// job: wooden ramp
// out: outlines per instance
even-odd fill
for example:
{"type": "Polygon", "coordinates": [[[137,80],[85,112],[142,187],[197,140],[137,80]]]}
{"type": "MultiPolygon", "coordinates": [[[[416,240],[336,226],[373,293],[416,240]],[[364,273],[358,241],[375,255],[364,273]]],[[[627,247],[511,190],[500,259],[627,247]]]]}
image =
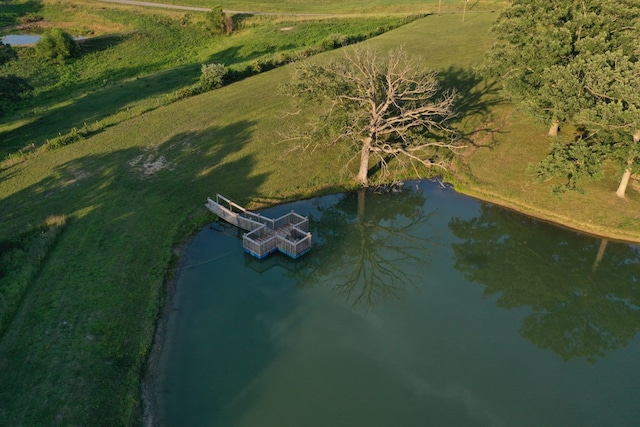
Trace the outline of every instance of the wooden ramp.
{"type": "Polygon", "coordinates": [[[279,251],[295,259],[303,255],[311,249],[311,234],[308,230],[308,219],[292,211],[276,219],[272,219],[249,211],[217,193],[215,201],[208,197],[206,207],[220,218],[248,232],[243,235],[243,246],[245,251],[254,256],[261,259],[274,252],[279,251]]]}

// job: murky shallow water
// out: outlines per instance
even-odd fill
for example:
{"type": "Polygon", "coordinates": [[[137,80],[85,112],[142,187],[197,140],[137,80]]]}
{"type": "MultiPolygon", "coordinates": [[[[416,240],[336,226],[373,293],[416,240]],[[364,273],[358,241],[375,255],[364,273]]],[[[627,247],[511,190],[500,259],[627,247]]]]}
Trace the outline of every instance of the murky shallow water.
{"type": "Polygon", "coordinates": [[[579,235],[460,195],[429,182],[411,183],[402,193],[336,195],[277,207],[264,212],[275,217],[292,209],[310,217],[316,245],[309,254],[294,262],[278,254],[260,262],[242,252],[242,243],[232,231],[226,233],[208,227],[198,234],[189,249],[186,264],[180,275],[161,360],[157,396],[162,425],[219,426],[565,426],[638,425],[640,385],[640,248],[579,235]]]}

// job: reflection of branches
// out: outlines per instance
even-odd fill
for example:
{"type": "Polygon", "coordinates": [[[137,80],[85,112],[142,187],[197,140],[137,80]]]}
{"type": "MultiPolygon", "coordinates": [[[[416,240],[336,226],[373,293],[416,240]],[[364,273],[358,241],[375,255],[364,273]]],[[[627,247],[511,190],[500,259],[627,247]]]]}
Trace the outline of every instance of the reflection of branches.
{"type": "Polygon", "coordinates": [[[591,361],[625,345],[640,329],[640,252],[633,246],[602,241],[569,232],[561,232],[552,226],[532,220],[527,220],[494,206],[482,205],[482,215],[468,220],[453,218],[448,226],[462,242],[452,244],[456,258],[455,266],[470,280],[486,285],[485,295],[497,295],[496,305],[509,308],[530,306],[535,312],[524,319],[520,334],[541,348],[552,350],[565,360],[581,357],[591,361]]]}
{"type": "Polygon", "coordinates": [[[364,189],[357,193],[348,193],[334,205],[320,210],[322,215],[315,226],[318,243],[314,249],[314,255],[303,270],[302,283],[322,283],[331,286],[335,293],[349,301],[352,306],[370,307],[392,296],[399,298],[408,285],[413,285],[421,278],[415,271],[414,266],[425,262],[430,240],[423,235],[434,212],[424,213],[424,194],[406,187],[398,192],[386,191],[373,193],[364,189]]]}
{"type": "Polygon", "coordinates": [[[400,226],[386,226],[369,222],[358,224],[360,242],[357,246],[359,250],[352,253],[356,261],[351,263],[352,269],[339,272],[333,277],[335,284],[333,288],[337,295],[344,296],[347,300],[352,301],[352,306],[362,305],[369,307],[392,296],[399,297],[407,285],[414,285],[420,277],[409,269],[411,265],[425,262],[426,246],[427,240],[416,236],[415,231],[428,223],[434,212],[411,219],[407,224],[400,226]]]}

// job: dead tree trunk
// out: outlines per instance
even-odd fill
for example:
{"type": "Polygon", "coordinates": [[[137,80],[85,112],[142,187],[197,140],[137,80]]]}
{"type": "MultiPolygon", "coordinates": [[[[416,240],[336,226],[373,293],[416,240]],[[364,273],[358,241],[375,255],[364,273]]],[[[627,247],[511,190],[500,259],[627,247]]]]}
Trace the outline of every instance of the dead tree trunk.
{"type": "Polygon", "coordinates": [[[368,180],[369,160],[371,151],[372,137],[367,137],[363,142],[361,153],[360,164],[358,175],[356,177],[357,182],[363,187],[368,187],[368,180]]]}

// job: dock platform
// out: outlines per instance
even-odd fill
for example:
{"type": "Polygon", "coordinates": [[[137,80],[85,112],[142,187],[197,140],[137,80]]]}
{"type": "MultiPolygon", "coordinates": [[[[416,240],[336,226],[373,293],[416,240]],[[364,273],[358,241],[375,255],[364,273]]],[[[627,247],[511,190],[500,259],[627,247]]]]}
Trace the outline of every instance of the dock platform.
{"type": "Polygon", "coordinates": [[[250,211],[219,194],[216,194],[216,199],[207,198],[206,207],[220,218],[248,232],[243,235],[243,247],[246,252],[257,258],[261,259],[274,252],[279,251],[295,259],[305,254],[312,248],[312,236],[308,229],[309,225],[309,219],[292,211],[278,218],[272,219],[250,211]]]}

